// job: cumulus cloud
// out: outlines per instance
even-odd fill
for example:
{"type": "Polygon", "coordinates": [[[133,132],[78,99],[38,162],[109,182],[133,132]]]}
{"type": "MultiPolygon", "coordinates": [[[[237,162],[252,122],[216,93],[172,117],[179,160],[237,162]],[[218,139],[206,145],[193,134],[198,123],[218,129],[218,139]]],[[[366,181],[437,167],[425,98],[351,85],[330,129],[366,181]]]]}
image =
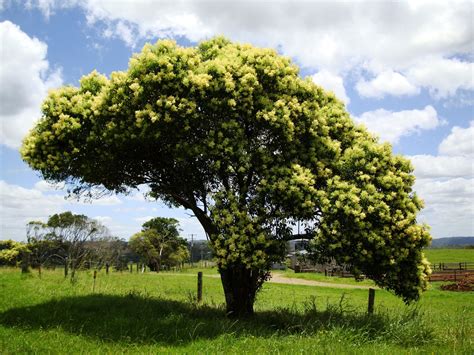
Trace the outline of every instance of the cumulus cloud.
{"type": "MultiPolygon", "coordinates": [[[[474,159],[474,121],[470,121],[470,124],[468,128],[462,128],[456,126],[452,128],[450,135],[444,139],[441,143],[439,147],[439,153],[442,154],[452,156],[466,156],[474,159]]],[[[471,161],[471,169],[472,167],[472,159],[471,161]]]]}
{"type": "Polygon", "coordinates": [[[112,217],[108,216],[96,216],[92,217],[92,218],[100,222],[105,225],[106,224],[110,223],[113,220],[112,217]]]}
{"type": "Polygon", "coordinates": [[[474,63],[459,60],[455,58],[450,59],[435,57],[425,58],[414,65],[406,72],[411,81],[421,86],[428,88],[430,92],[434,97],[443,98],[454,96],[458,90],[474,90],[474,63]]]}
{"type": "Polygon", "coordinates": [[[99,24],[104,35],[121,38],[126,44],[133,47],[140,40],[161,37],[184,37],[192,41],[198,41],[214,35],[224,34],[234,40],[251,42],[256,45],[278,48],[283,53],[297,59],[304,67],[329,71],[338,75],[356,72],[362,67],[374,78],[361,80],[360,89],[363,94],[376,95],[413,95],[423,86],[438,97],[445,97],[460,89],[472,90],[472,63],[459,61],[455,56],[470,56],[473,41],[472,6],[471,2],[375,2],[371,1],[335,2],[281,1],[270,3],[266,1],[165,1],[143,0],[137,2],[129,1],[70,0],[65,2],[54,0],[30,0],[31,6],[36,6],[47,16],[60,7],[80,6],[84,11],[90,25],[99,24]],[[383,89],[380,84],[389,82],[390,89],[383,89]]]}
{"type": "Polygon", "coordinates": [[[343,84],[343,78],[330,72],[326,70],[322,70],[315,74],[311,77],[314,82],[322,87],[328,91],[332,91],[336,96],[338,98],[346,104],[346,105],[350,103],[350,100],[346,93],[345,88],[343,84]]]}
{"type": "Polygon", "coordinates": [[[0,143],[12,148],[18,148],[22,139],[35,122],[40,116],[40,105],[49,89],[62,84],[61,71],[57,70],[52,71],[46,58],[47,50],[47,45],[36,38],[31,38],[16,25],[9,21],[0,22],[0,50],[2,61],[0,68],[0,118],[1,122],[0,143]]]}
{"type": "Polygon", "coordinates": [[[458,235],[474,235],[474,179],[459,178],[445,180],[433,179],[418,179],[415,185],[415,189],[425,202],[425,209],[420,213],[419,218],[420,221],[428,223],[432,229],[432,235],[435,237],[446,237],[458,235]]]}
{"type": "Polygon", "coordinates": [[[79,209],[85,205],[100,206],[109,206],[123,203],[117,196],[105,196],[100,199],[89,202],[70,200],[64,200],[64,193],[53,193],[57,188],[43,181],[36,183],[32,189],[26,188],[0,180],[0,239],[12,238],[19,240],[25,237],[25,224],[32,220],[41,220],[45,221],[50,215],[63,212],[69,210],[79,209]]]}
{"type": "Polygon", "coordinates": [[[179,217],[175,218],[179,221],[182,236],[189,240],[192,233],[194,240],[199,239],[206,239],[206,235],[204,230],[199,222],[196,217],[192,216],[187,217],[179,217]]]}
{"type": "Polygon", "coordinates": [[[474,235],[474,158],[472,148],[474,141],[474,120],[468,128],[454,127],[449,135],[440,144],[438,150],[440,155],[436,156],[428,155],[417,155],[411,157],[417,178],[415,189],[420,196],[424,199],[426,208],[420,213],[420,220],[431,224],[434,237],[444,237],[456,235],[474,235]]]}
{"type": "Polygon", "coordinates": [[[421,155],[410,156],[410,158],[415,168],[415,173],[418,178],[435,178],[458,177],[474,177],[474,160],[471,158],[463,156],[443,156],[421,155]]]}
{"type": "Polygon", "coordinates": [[[4,181],[0,180],[0,213],[1,219],[0,221],[1,239],[22,239],[25,235],[25,226],[29,221],[36,220],[46,220],[49,215],[63,211],[64,200],[61,196],[53,195],[44,195],[41,191],[33,189],[28,189],[15,185],[9,184],[4,181]]]}
{"type": "Polygon", "coordinates": [[[409,82],[407,78],[399,73],[390,70],[382,72],[373,79],[369,81],[362,79],[356,84],[356,89],[361,96],[376,98],[382,98],[387,95],[400,96],[408,95],[409,96],[419,94],[420,89],[409,82]]]}
{"type": "Polygon", "coordinates": [[[381,109],[366,112],[359,116],[353,118],[358,122],[363,124],[372,132],[378,135],[382,141],[387,141],[393,143],[397,143],[401,137],[411,135],[420,131],[433,129],[439,126],[442,122],[439,118],[437,112],[432,106],[428,105],[423,110],[407,110],[395,112],[381,109]]]}
{"type": "Polygon", "coordinates": [[[39,191],[44,192],[56,191],[64,188],[66,186],[63,184],[55,184],[49,183],[44,180],[41,180],[36,183],[35,182],[34,188],[39,191]]]}

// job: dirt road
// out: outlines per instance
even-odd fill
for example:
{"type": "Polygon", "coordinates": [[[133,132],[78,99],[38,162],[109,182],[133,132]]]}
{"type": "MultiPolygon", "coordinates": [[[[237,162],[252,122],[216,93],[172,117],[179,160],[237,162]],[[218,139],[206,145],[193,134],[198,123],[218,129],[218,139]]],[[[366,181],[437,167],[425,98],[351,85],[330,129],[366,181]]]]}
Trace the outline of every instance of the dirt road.
{"type": "MultiPolygon", "coordinates": [[[[309,280],[294,278],[285,277],[278,274],[272,274],[272,278],[268,282],[275,283],[283,284],[304,285],[311,286],[328,287],[333,288],[356,289],[369,289],[369,286],[359,285],[345,284],[341,284],[324,282],[309,280]]],[[[373,289],[376,286],[372,286],[373,289]]]]}
{"type": "MultiPolygon", "coordinates": [[[[271,279],[267,282],[281,284],[300,285],[313,286],[333,288],[350,289],[361,289],[378,288],[375,286],[358,285],[348,284],[342,284],[308,280],[295,278],[285,277],[277,273],[273,273],[271,279]]],[[[186,273],[161,273],[158,275],[175,276],[196,276],[196,274],[186,273]]],[[[220,275],[216,274],[204,274],[203,277],[220,278],[220,275]]]]}

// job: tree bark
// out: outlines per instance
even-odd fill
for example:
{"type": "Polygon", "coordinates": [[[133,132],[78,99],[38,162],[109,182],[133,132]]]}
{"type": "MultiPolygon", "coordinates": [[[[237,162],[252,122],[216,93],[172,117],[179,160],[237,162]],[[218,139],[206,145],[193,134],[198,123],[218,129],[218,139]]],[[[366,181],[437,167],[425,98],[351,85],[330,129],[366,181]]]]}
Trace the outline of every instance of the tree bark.
{"type": "Polygon", "coordinates": [[[75,280],[76,267],[76,263],[75,259],[72,258],[71,261],[71,281],[75,281],[74,278],[75,280]]]}
{"type": "Polygon", "coordinates": [[[21,270],[22,273],[28,273],[29,271],[29,252],[23,251],[22,253],[21,270]]]}
{"type": "Polygon", "coordinates": [[[229,317],[236,317],[249,316],[254,313],[253,307],[256,294],[263,281],[259,276],[263,274],[256,270],[247,269],[244,265],[232,265],[220,270],[221,279],[224,291],[226,303],[226,312],[229,317]]]}

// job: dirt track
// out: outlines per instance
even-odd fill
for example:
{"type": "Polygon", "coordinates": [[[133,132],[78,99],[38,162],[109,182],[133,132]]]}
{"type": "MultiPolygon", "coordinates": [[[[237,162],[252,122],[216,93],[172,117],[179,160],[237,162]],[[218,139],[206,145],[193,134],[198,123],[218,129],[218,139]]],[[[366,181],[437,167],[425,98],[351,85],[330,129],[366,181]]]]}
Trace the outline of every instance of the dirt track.
{"type": "MultiPolygon", "coordinates": [[[[285,277],[278,274],[272,274],[271,279],[267,282],[281,284],[300,285],[313,286],[333,288],[350,289],[361,289],[378,288],[375,286],[370,286],[347,284],[342,284],[325,282],[309,280],[294,278],[285,277]]],[[[158,275],[175,276],[196,276],[196,274],[186,273],[161,273],[158,275]]],[[[214,274],[204,274],[203,277],[220,278],[220,275],[214,274]]]]}
{"type": "MultiPolygon", "coordinates": [[[[328,287],[333,288],[357,289],[369,289],[369,286],[357,285],[332,283],[324,282],[309,280],[294,278],[283,277],[283,276],[277,274],[273,274],[269,282],[283,284],[305,285],[310,286],[328,287]]],[[[374,286],[371,287],[374,288],[374,286]]]]}

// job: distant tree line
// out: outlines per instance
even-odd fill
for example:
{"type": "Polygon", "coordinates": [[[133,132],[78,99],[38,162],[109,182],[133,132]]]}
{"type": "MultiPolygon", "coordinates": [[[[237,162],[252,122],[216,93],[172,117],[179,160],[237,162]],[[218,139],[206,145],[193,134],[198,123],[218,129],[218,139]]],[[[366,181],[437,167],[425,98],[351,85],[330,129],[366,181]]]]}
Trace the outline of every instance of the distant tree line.
{"type": "Polygon", "coordinates": [[[196,262],[200,260],[208,260],[212,259],[212,252],[207,241],[196,241],[191,244],[179,236],[179,224],[176,219],[159,217],[151,219],[142,225],[142,230],[131,237],[129,243],[117,237],[112,236],[107,228],[99,222],[84,215],[77,215],[70,212],[51,215],[47,222],[33,221],[27,223],[26,242],[20,242],[12,240],[0,240],[0,265],[15,266],[21,266],[23,271],[27,271],[29,267],[37,268],[46,267],[64,267],[65,276],[69,276],[73,279],[77,270],[83,268],[114,268],[118,270],[125,270],[130,263],[139,263],[153,271],[158,271],[174,268],[180,268],[187,262],[196,262]]]}

